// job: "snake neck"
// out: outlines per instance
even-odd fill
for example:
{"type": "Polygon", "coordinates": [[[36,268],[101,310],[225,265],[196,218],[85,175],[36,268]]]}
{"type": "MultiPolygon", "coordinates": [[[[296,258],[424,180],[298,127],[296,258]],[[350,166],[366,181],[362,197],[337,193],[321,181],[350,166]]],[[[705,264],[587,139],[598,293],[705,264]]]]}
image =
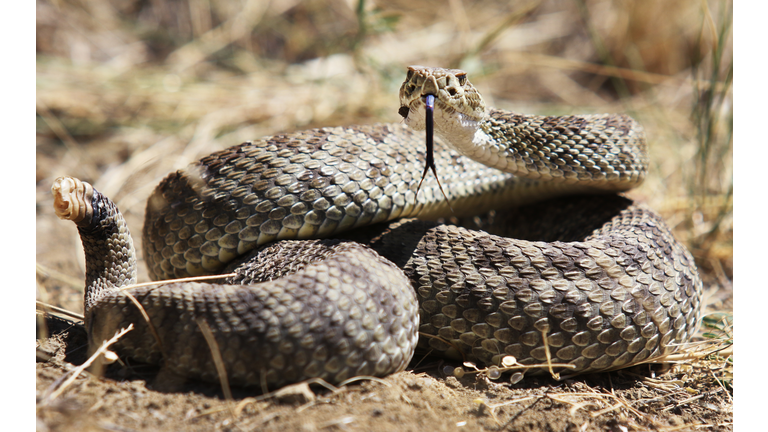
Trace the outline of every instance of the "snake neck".
{"type": "Polygon", "coordinates": [[[636,187],[644,180],[648,163],[645,153],[645,139],[641,126],[630,117],[622,115],[588,115],[559,117],[522,115],[490,108],[480,120],[452,110],[444,110],[439,114],[437,108],[435,115],[435,134],[454,150],[482,164],[529,179],[553,183],[574,184],[575,189],[620,192],[636,187]]]}
{"type": "Polygon", "coordinates": [[[89,184],[73,178],[61,178],[56,180],[52,189],[57,216],[62,219],[75,221],[85,252],[86,276],[84,307],[87,322],[91,307],[108,291],[137,283],[137,262],[132,238],[123,215],[111,200],[94,189],[89,184]]]}

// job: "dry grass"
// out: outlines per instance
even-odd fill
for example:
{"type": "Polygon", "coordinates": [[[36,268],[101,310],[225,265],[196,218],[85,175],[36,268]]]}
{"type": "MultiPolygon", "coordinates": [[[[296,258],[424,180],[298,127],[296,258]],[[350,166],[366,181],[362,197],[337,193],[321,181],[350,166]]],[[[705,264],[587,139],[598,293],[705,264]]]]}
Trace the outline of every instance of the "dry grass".
{"type": "MultiPolygon", "coordinates": [[[[60,174],[81,177],[115,200],[136,233],[143,224],[144,203],[153,188],[167,173],[209,153],[255,137],[303,128],[359,123],[398,122],[396,93],[408,64],[463,67],[491,106],[538,114],[629,112],[647,128],[652,168],[645,184],[630,195],[660,211],[679,237],[693,252],[712,298],[712,310],[731,311],[733,267],[733,55],[732,2],[715,0],[575,1],[533,1],[401,0],[377,3],[360,0],[307,0],[239,1],[180,0],[171,2],[43,0],[37,2],[37,227],[38,300],[82,312],[82,294],[72,288],[72,279],[82,280],[82,256],[75,230],[63,230],[51,212],[50,183],[60,174]]],[[[698,381],[715,380],[730,399],[733,391],[732,353],[722,352],[680,361],[693,369],[678,376],[693,390],[698,381]]],[[[609,395],[566,397],[549,393],[577,411],[590,405],[592,414],[624,409],[637,425],[654,426],[609,395]]],[[[715,322],[724,339],[732,343],[732,313],[725,323],[715,322]]],[[[682,403],[696,394],[680,394],[667,400],[682,403]]],[[[494,417],[504,408],[487,404],[494,417]]]]}

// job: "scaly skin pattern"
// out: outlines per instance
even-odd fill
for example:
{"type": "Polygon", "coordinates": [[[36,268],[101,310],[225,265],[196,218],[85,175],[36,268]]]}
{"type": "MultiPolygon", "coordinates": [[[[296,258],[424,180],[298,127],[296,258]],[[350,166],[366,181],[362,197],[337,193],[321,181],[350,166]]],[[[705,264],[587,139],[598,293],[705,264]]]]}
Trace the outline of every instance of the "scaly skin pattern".
{"type": "MultiPolygon", "coordinates": [[[[211,350],[218,349],[229,379],[236,385],[274,387],[318,377],[334,384],[359,375],[385,376],[404,369],[412,357],[416,343],[419,320],[415,295],[409,281],[399,268],[358,243],[327,240],[304,242],[283,242],[261,249],[244,265],[231,269],[238,275],[217,284],[186,282],[130,288],[135,279],[103,278],[104,273],[135,274],[136,263],[133,254],[123,254],[131,239],[122,216],[114,204],[87,184],[71,178],[61,178],[52,187],[56,202],[80,202],[93,209],[93,216],[77,223],[87,258],[86,319],[90,350],[94,350],[119,330],[133,324],[135,329],[127,334],[114,346],[118,353],[142,362],[161,365],[178,375],[219,382],[211,350]],[[251,269],[253,264],[282,257],[301,258],[290,275],[274,280],[256,275],[251,269]],[[217,347],[210,347],[202,332],[206,325],[212,330],[217,347]],[[129,295],[139,303],[147,315],[146,320],[129,295]],[[65,187],[74,182],[87,185],[79,189],[65,187]]],[[[71,215],[61,212],[62,218],[74,220],[71,215]]]]}
{"type": "Polygon", "coordinates": [[[96,344],[130,322],[144,329],[118,345],[121,355],[164,364],[179,373],[215,382],[217,375],[200,330],[200,318],[212,329],[233,385],[278,385],[318,376],[335,383],[356,374],[384,375],[403,368],[412,354],[416,330],[438,338],[419,338],[423,348],[486,364],[497,364],[508,354],[527,364],[544,362],[547,342],[552,361],[572,364],[574,373],[608,370],[648,361],[671,352],[693,335],[700,312],[702,284],[691,256],[655,212],[613,194],[638,185],[646,175],[647,159],[642,128],[629,117],[617,115],[554,117],[524,116],[487,108],[462,71],[411,66],[400,94],[405,125],[386,124],[316,129],[258,139],[210,155],[164,179],[148,201],[144,229],[144,254],[153,280],[236,271],[238,276],[225,282],[246,286],[182,283],[130,290],[148,312],[156,338],[122,292],[112,289],[99,292],[99,306],[92,309],[91,341],[96,344]],[[436,142],[435,163],[451,204],[447,206],[433,178],[427,178],[416,196],[425,158],[422,138],[424,95],[436,95],[435,130],[443,142],[436,142]],[[406,217],[478,216],[497,208],[494,224],[477,217],[469,221],[487,232],[414,220],[383,223],[406,217]],[[372,249],[341,240],[274,241],[288,239],[313,239],[333,236],[362,242],[372,249]],[[502,172],[456,154],[454,150],[510,172],[502,172]]]}
{"type": "MultiPolygon", "coordinates": [[[[144,227],[144,251],[151,277],[158,280],[217,273],[231,260],[261,245],[280,239],[323,238],[369,224],[416,216],[429,218],[452,215],[433,177],[426,179],[416,200],[416,191],[423,169],[418,162],[424,160],[423,137],[403,125],[380,125],[316,129],[263,138],[214,153],[185,169],[172,174],[162,181],[148,201],[144,227]]],[[[524,180],[458,156],[442,145],[435,156],[441,183],[451,185],[446,191],[456,214],[475,214],[495,208],[499,202],[517,204],[561,193],[562,185],[524,180]]]]}
{"type": "Polygon", "coordinates": [[[624,198],[610,196],[569,198],[571,206],[568,213],[556,208],[564,203],[562,199],[550,201],[529,212],[560,213],[555,219],[565,223],[580,212],[608,213],[595,222],[583,221],[580,229],[595,228],[587,237],[558,236],[563,240],[537,241],[513,239],[448,225],[431,227],[421,239],[404,269],[418,291],[422,323],[419,332],[441,337],[421,339],[420,346],[460,359],[459,351],[478,363],[499,365],[503,356],[512,355],[522,364],[541,364],[547,361],[542,335],[546,333],[552,362],[575,365],[563,373],[590,372],[620,368],[673,352],[676,346],[688,340],[695,330],[701,302],[701,284],[691,254],[676,241],[657,214],[624,198]]]}

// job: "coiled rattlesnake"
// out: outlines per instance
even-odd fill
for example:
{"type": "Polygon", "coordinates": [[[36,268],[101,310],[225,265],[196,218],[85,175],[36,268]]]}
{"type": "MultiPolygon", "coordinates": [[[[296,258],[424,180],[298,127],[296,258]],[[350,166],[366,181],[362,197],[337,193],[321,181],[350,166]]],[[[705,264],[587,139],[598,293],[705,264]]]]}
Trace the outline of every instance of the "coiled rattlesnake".
{"type": "Polygon", "coordinates": [[[144,226],[144,256],[154,280],[236,271],[226,284],[179,282],[126,290],[145,308],[151,327],[121,288],[136,281],[136,264],[129,232],[115,205],[89,185],[72,178],[58,179],[53,189],[57,214],[77,223],[87,254],[86,324],[92,348],[132,322],[137,328],[116,345],[120,354],[163,366],[179,374],[214,381],[218,379],[208,345],[202,336],[201,321],[211,329],[232,384],[278,386],[316,376],[335,383],[356,375],[384,375],[404,369],[413,354],[419,332],[436,336],[417,342],[431,350],[495,365],[509,354],[525,365],[546,360],[545,339],[554,362],[571,363],[576,373],[621,368],[672,352],[696,330],[702,286],[692,257],[655,213],[615,194],[642,183],[647,163],[642,129],[629,117],[617,115],[550,117],[520,115],[487,108],[463,71],[411,66],[400,94],[405,125],[389,124],[317,129],[263,138],[215,153],[165,178],[149,199],[144,226]],[[445,145],[436,147],[435,162],[455,215],[478,215],[497,208],[496,219],[509,219],[498,231],[518,237],[509,238],[453,226],[413,220],[389,221],[414,216],[426,219],[452,215],[433,178],[426,180],[417,197],[423,149],[424,103],[425,95],[435,95],[435,130],[445,145]],[[297,242],[285,239],[337,237],[297,242]],[[484,164],[460,157],[453,149],[484,164]],[[539,200],[543,203],[505,210],[539,200]]]}

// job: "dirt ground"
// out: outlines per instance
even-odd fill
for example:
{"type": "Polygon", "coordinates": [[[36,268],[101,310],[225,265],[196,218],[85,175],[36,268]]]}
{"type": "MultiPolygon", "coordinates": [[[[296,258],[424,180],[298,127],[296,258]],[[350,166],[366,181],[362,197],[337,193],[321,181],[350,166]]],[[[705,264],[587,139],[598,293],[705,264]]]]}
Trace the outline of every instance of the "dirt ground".
{"type": "MultiPolygon", "coordinates": [[[[86,431],[95,430],[173,430],[196,431],[219,430],[265,431],[294,430],[304,431],[327,430],[391,431],[456,430],[582,431],[587,430],[732,430],[732,404],[728,390],[724,389],[707,373],[720,370],[712,365],[668,372],[653,380],[647,367],[632,371],[587,376],[558,382],[550,378],[526,378],[514,386],[503,378],[497,382],[469,375],[460,379],[442,374],[443,362],[417,359],[407,370],[381,380],[356,382],[340,389],[329,390],[319,386],[293,386],[285,394],[260,397],[252,391],[236,390],[232,401],[226,401],[217,387],[189,384],[182,391],[166,392],[152,390],[151,378],[99,378],[87,376],[77,379],[66,393],[50,402],[46,399],[56,380],[60,380],[71,365],[58,358],[37,364],[38,430],[86,431]]],[[[51,339],[47,347],[60,343],[51,339]]]]}
{"type": "MultiPolygon", "coordinates": [[[[58,175],[72,175],[89,181],[119,205],[135,235],[141,232],[146,199],[163,176],[211,152],[260,136],[312,127],[398,121],[396,95],[407,64],[463,67],[491,106],[538,114],[628,112],[645,126],[649,139],[650,173],[645,183],[629,195],[658,210],[694,255],[704,282],[708,315],[698,339],[707,351],[722,350],[705,358],[670,358],[663,364],[557,381],[549,377],[527,377],[512,385],[509,375],[493,381],[482,374],[450,375],[450,369],[462,365],[417,355],[407,370],[382,380],[363,380],[335,390],[318,384],[293,387],[278,395],[234,388],[232,401],[216,386],[187,382],[170,390],[155,383],[156,370],[142,365],[111,366],[103,378],[84,372],[68,382],[72,370],[86,361],[84,330],[57,320],[37,319],[36,420],[39,431],[318,430],[515,430],[528,431],[733,430],[733,288],[732,43],[731,2],[647,0],[640,9],[631,2],[523,2],[413,1],[374,2],[333,0],[291,1],[177,1],[173,2],[37,0],[36,300],[82,314],[83,254],[75,228],[53,216],[50,185],[58,175]]],[[[140,281],[146,281],[146,270],[140,256],[140,281]]]]}

